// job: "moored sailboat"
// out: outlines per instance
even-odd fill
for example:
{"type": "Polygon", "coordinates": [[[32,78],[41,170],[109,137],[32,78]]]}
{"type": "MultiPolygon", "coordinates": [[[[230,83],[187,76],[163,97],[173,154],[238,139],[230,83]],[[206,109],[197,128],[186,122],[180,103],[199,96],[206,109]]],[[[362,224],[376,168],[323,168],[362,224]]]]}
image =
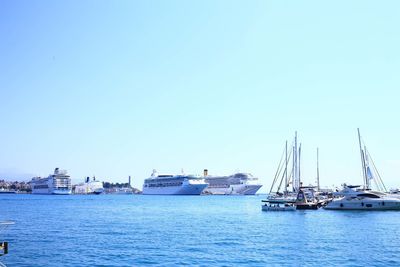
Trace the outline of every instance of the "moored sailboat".
{"type": "Polygon", "coordinates": [[[298,147],[297,140],[297,133],[296,131],[291,152],[288,153],[288,145],[286,140],[285,149],[276,172],[267,200],[264,200],[267,204],[262,206],[264,210],[287,210],[285,209],[270,209],[265,206],[270,207],[272,203],[275,205],[285,203],[287,203],[289,207],[293,206],[297,209],[318,209],[320,204],[314,195],[313,187],[303,187],[300,174],[301,144],[298,147]],[[292,169],[290,175],[288,173],[288,166],[290,157],[292,160],[292,169]],[[292,184],[292,188],[288,189],[290,184],[292,184]],[[273,191],[276,186],[276,192],[273,191]],[[282,162],[284,157],[284,163],[282,162]]]}

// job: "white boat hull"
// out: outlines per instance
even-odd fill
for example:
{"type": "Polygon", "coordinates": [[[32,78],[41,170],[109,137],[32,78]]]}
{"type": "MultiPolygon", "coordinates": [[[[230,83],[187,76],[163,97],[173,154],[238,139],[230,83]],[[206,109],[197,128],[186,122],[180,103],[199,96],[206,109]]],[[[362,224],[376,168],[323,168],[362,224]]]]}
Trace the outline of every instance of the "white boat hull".
{"type": "Polygon", "coordinates": [[[148,195],[200,195],[207,186],[209,184],[184,184],[180,186],[155,187],[144,187],[143,189],[143,193],[141,194],[148,195]]]}
{"type": "Polygon", "coordinates": [[[342,199],[334,200],[326,205],[323,209],[332,210],[400,210],[400,199],[391,199],[385,198],[387,199],[360,199],[344,200],[342,199]]]}
{"type": "Polygon", "coordinates": [[[255,195],[258,190],[263,186],[261,185],[249,185],[241,184],[239,185],[231,185],[228,187],[211,187],[213,188],[208,187],[205,191],[205,193],[209,194],[222,195],[255,195]]]}
{"type": "Polygon", "coordinates": [[[54,189],[49,188],[45,189],[37,189],[31,194],[39,194],[56,195],[68,195],[72,193],[72,190],[66,190],[54,189]]]}

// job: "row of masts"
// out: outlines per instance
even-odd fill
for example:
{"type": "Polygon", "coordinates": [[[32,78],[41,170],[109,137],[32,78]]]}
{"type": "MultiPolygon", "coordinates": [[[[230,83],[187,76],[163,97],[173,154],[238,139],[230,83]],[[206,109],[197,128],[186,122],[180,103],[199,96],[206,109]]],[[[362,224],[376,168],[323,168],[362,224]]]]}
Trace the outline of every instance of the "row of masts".
{"type": "MultiPolygon", "coordinates": [[[[301,185],[301,170],[300,166],[301,158],[301,142],[298,147],[297,138],[297,132],[295,132],[295,136],[294,141],[292,148],[292,153],[288,154],[288,141],[286,141],[285,146],[285,166],[283,174],[284,178],[284,186],[283,191],[284,195],[289,195],[289,188],[290,182],[292,185],[292,192],[299,192],[301,185]],[[292,172],[289,177],[288,169],[290,154],[292,154],[292,172]]],[[[281,163],[280,163],[273,183],[271,187],[270,193],[271,193],[279,175],[281,171],[281,163]]],[[[279,192],[282,182],[282,178],[279,184],[278,189],[279,192]]]]}
{"type": "MultiPolygon", "coordinates": [[[[286,141],[285,146],[285,171],[284,169],[285,184],[283,192],[286,196],[289,192],[288,190],[290,182],[292,185],[292,192],[299,192],[302,185],[301,180],[301,142],[298,147],[297,138],[297,131],[295,134],[294,143],[292,147],[292,177],[291,182],[288,173],[288,167],[290,155],[288,155],[288,141],[286,141]]],[[[319,174],[319,150],[317,147],[317,190],[320,191],[319,174]]],[[[272,186],[271,189],[272,191],[272,186]]]]}
{"type": "MultiPolygon", "coordinates": [[[[284,164],[284,171],[277,189],[277,194],[281,190],[282,180],[284,180],[283,194],[286,196],[291,193],[298,193],[302,186],[301,177],[301,142],[298,146],[298,141],[297,132],[295,132],[294,140],[292,144],[291,150],[289,150],[288,141],[286,141],[284,155],[285,159],[284,164]],[[289,175],[289,159],[292,159],[292,167],[291,172],[289,175]],[[292,186],[291,191],[289,191],[290,187],[290,183],[292,186]]],[[[363,182],[363,186],[365,190],[371,190],[371,182],[373,180],[378,191],[387,192],[387,190],[371,157],[366,147],[361,138],[360,131],[361,130],[357,129],[358,133],[359,146],[361,159],[363,182]]],[[[317,168],[316,169],[316,191],[321,192],[320,181],[319,158],[319,147],[316,151],[317,156],[316,161],[317,168]]],[[[270,190],[270,194],[272,193],[273,189],[277,182],[283,167],[281,158],[273,183],[270,190]]]]}
{"type": "MultiPolygon", "coordinates": [[[[313,186],[303,186],[301,179],[301,142],[298,146],[297,132],[295,132],[294,140],[291,149],[288,148],[288,141],[285,142],[285,149],[278,167],[268,198],[263,206],[263,210],[291,210],[295,209],[304,210],[308,209],[315,210],[324,205],[325,201],[316,197],[314,193],[316,188],[313,186]],[[289,176],[289,159],[292,160],[291,174],[289,176]],[[277,186],[277,192],[272,192],[276,184],[277,186]],[[282,208],[281,206],[282,202],[286,204],[282,208]],[[282,189],[282,183],[284,180],[284,185],[282,189]],[[278,185],[279,177],[281,177],[279,183],[278,185]],[[285,159],[283,162],[283,155],[285,159]]],[[[317,167],[317,177],[318,189],[319,187],[319,167],[317,167]]],[[[318,148],[317,150],[317,166],[318,164],[318,148]]]]}
{"type": "MultiPolygon", "coordinates": [[[[301,144],[297,146],[297,131],[295,134],[292,149],[288,149],[288,142],[285,143],[285,149],[283,153],[274,179],[267,200],[263,200],[262,211],[282,211],[305,210],[316,210],[321,207],[326,207],[330,209],[360,209],[371,208],[375,205],[382,205],[376,209],[387,209],[386,202],[392,198],[385,198],[385,201],[376,201],[380,196],[372,191],[368,192],[367,190],[371,190],[371,182],[374,182],[377,190],[382,192],[382,196],[393,193],[387,191],[385,186],[366,147],[362,141],[359,129],[358,130],[358,136],[362,167],[362,173],[364,186],[363,189],[353,189],[361,186],[357,185],[349,185],[343,184],[343,190],[334,192],[330,189],[321,190],[320,185],[319,160],[319,147],[317,150],[316,186],[303,186],[301,179],[301,144]],[[354,196],[356,195],[360,206],[353,207],[355,202],[344,198],[334,200],[335,195],[338,196],[337,192],[341,193],[340,196],[354,196]],[[289,176],[289,159],[292,160],[291,174],[289,176]],[[365,204],[364,199],[369,202],[371,198],[374,203],[365,204]],[[273,192],[274,186],[278,184],[276,192],[273,192]],[[284,181],[283,192],[281,191],[283,179],[284,181]],[[288,189],[290,184],[292,185],[291,190],[288,189]],[[283,156],[285,156],[285,160],[283,162],[283,156]],[[280,181],[278,185],[279,177],[280,181]]],[[[400,204],[400,201],[394,202],[396,205],[400,204]]],[[[395,209],[400,209],[397,205],[395,209]]]]}

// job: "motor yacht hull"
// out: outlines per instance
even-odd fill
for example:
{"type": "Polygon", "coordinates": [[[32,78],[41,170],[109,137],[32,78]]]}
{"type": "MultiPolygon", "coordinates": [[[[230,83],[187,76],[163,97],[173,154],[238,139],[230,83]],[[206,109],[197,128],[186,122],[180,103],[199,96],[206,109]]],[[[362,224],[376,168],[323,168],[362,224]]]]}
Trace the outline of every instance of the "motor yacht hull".
{"type": "Polygon", "coordinates": [[[360,199],[345,200],[334,200],[326,205],[323,209],[332,210],[400,210],[400,200],[396,199],[364,199],[360,200],[360,199]]]}

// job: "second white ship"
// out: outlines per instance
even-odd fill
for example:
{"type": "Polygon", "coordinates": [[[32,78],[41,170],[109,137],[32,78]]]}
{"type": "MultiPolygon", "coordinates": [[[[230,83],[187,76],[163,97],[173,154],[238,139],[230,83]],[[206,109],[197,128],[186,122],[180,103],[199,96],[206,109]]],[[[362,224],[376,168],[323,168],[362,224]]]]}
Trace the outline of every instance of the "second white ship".
{"type": "Polygon", "coordinates": [[[236,173],[232,175],[228,176],[208,176],[208,170],[204,169],[204,176],[205,180],[209,185],[204,192],[205,194],[228,195],[254,195],[263,186],[259,183],[258,178],[254,177],[249,173],[236,173]]]}
{"type": "Polygon", "coordinates": [[[94,176],[91,182],[89,177],[87,177],[84,183],[79,184],[75,186],[74,191],[75,194],[100,194],[104,192],[103,183],[99,181],[96,181],[95,177],[94,176]]]}
{"type": "Polygon", "coordinates": [[[148,195],[200,195],[203,191],[208,185],[203,178],[199,176],[189,175],[159,175],[154,169],[150,178],[145,179],[143,187],[143,193],[141,194],[148,195]]]}

